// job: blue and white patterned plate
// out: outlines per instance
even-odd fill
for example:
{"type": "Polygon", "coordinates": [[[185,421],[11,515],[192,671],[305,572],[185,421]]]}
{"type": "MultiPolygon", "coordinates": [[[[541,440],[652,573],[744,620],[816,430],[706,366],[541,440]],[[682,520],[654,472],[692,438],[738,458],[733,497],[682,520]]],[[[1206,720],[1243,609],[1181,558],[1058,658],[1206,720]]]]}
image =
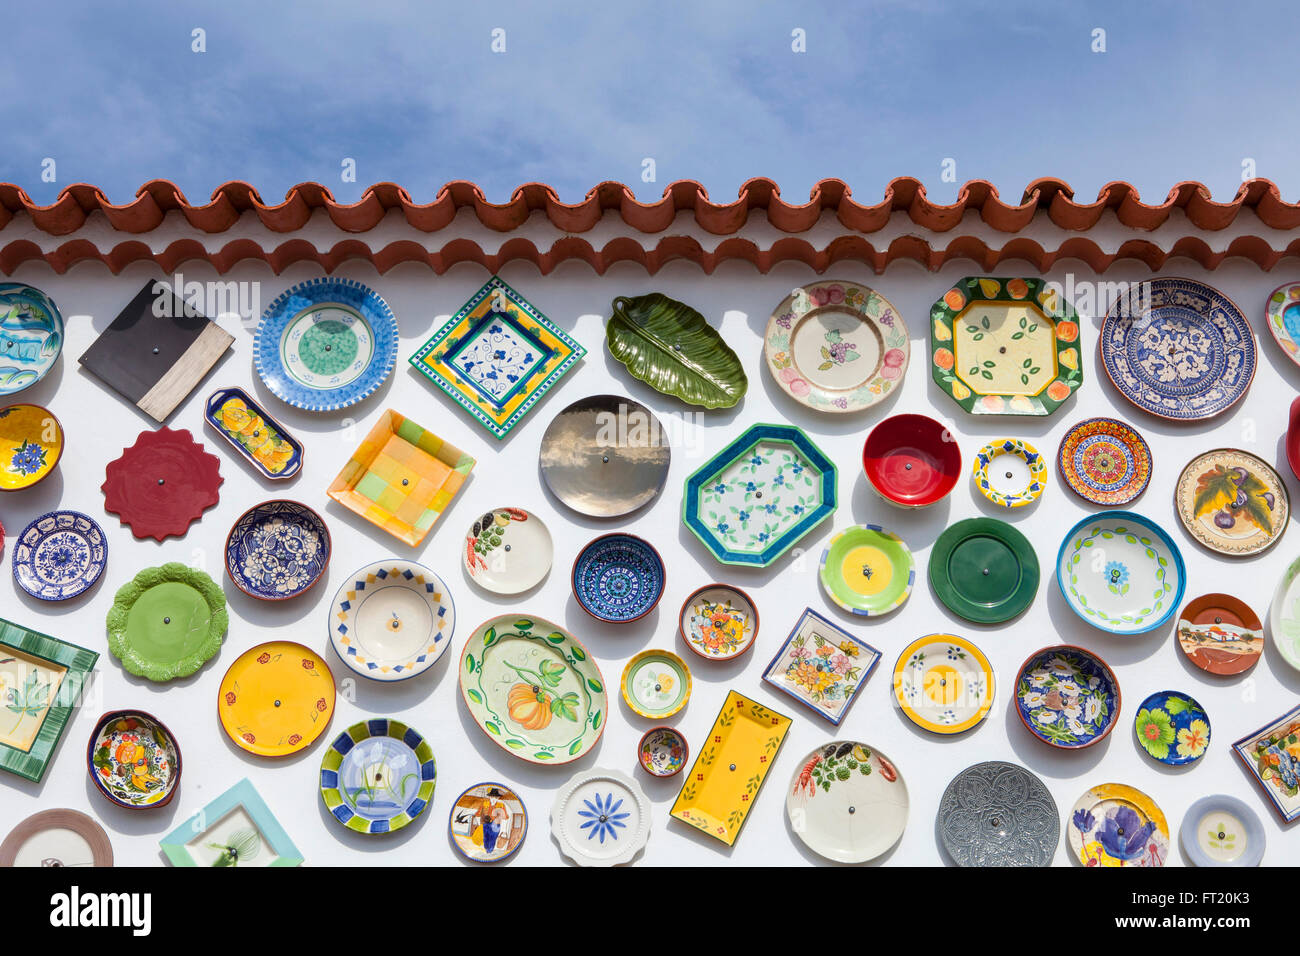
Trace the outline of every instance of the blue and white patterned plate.
{"type": "Polygon", "coordinates": [[[258,374],[273,393],[288,404],[309,411],[331,411],[351,406],[372,394],[389,377],[395,365],[398,346],[398,327],[392,311],[381,297],[362,283],[340,278],[319,278],[295,285],[275,300],[263,315],[254,340],[254,359],[258,374]]]}
{"type": "Polygon", "coordinates": [[[331,551],[330,535],[323,519],[305,504],[287,500],[271,500],[255,506],[238,519],[228,535],[225,550],[227,574],[240,590],[252,597],[267,600],[284,600],[305,592],[322,577],[328,565],[331,551]]]}
{"type": "Polygon", "coordinates": [[[86,515],[72,511],[56,511],[37,517],[15,539],[12,564],[15,581],[28,593],[43,601],[59,601],[69,599],[86,591],[100,578],[106,565],[108,548],[102,527],[86,515]]]}
{"type": "Polygon", "coordinates": [[[1113,384],[1125,398],[1144,411],[1163,418],[1190,421],[1207,419],[1225,411],[1246,395],[1256,370],[1256,345],[1248,321],[1235,304],[1219,291],[1199,281],[1182,278],[1160,278],[1133,285],[1114,305],[1104,321],[1100,343],[1102,362],[1113,384]]]}
{"type": "Polygon", "coordinates": [[[59,358],[64,342],[64,320],[53,301],[39,289],[20,283],[0,283],[0,396],[16,393],[41,380],[59,358]]]}
{"type": "Polygon", "coordinates": [[[634,621],[646,615],[655,607],[662,596],[665,585],[665,567],[659,554],[647,541],[629,534],[615,533],[596,538],[584,548],[575,561],[572,573],[572,587],[575,598],[583,609],[599,620],[614,623],[634,621]]]}

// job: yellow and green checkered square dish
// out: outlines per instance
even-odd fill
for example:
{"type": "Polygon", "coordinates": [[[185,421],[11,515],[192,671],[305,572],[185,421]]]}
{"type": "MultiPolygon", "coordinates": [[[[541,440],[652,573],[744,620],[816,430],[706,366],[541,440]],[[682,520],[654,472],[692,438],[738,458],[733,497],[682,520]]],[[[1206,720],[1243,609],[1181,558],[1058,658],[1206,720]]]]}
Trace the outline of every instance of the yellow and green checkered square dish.
{"type": "Polygon", "coordinates": [[[460,489],[475,464],[475,459],[393,410],[387,410],[359,446],[328,489],[328,496],[373,524],[412,546],[420,544],[432,526],[460,489]]]}

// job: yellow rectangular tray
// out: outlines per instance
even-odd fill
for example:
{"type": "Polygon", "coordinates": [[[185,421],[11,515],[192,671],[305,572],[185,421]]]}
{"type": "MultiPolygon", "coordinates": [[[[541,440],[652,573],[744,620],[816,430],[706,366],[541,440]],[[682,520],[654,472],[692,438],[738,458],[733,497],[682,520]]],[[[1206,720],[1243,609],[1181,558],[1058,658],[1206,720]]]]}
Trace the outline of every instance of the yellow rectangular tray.
{"type": "Polygon", "coordinates": [[[691,825],[728,845],[733,845],[791,724],[791,718],[778,713],[732,690],[727,697],[703,747],[699,751],[671,810],[671,816],[691,825]]]}

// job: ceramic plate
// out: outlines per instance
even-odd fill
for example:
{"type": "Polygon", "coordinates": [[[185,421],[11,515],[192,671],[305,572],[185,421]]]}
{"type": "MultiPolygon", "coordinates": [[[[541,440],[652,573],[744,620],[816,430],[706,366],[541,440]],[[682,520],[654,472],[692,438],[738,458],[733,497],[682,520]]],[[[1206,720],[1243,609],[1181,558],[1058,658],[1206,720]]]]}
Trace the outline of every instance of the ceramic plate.
{"type": "Polygon", "coordinates": [[[1300,282],[1289,282],[1280,286],[1270,294],[1266,307],[1266,324],[1273,338],[1293,363],[1300,364],[1300,282]]]}
{"type": "Polygon", "coordinates": [[[25,819],[12,830],[0,845],[0,868],[17,867],[113,867],[113,850],[107,834],[94,819],[81,812],[69,809],[52,809],[39,812],[25,819]]]}
{"type": "Polygon", "coordinates": [[[295,407],[310,411],[331,411],[351,406],[372,394],[390,376],[395,364],[398,346],[398,325],[386,302],[367,286],[350,279],[324,277],[297,284],[278,297],[262,316],[253,344],[256,372],[276,397],[295,407]]]}
{"type": "Polygon", "coordinates": [[[237,520],[227,538],[225,548],[226,571],[234,584],[248,596],[264,600],[286,600],[308,591],[327,571],[331,550],[330,534],[322,517],[306,505],[291,500],[270,500],[254,506],[237,520]]]}
{"type": "Polygon", "coordinates": [[[160,842],[160,848],[172,866],[228,868],[295,867],[303,863],[303,857],[251,783],[243,779],[178,827],[160,842]]]}
{"type": "Polygon", "coordinates": [[[145,712],[124,710],[109,713],[101,717],[90,737],[87,753],[87,765],[90,776],[99,792],[116,805],[131,809],[140,809],[164,806],[172,800],[182,775],[181,751],[175,737],[161,721],[145,712]]]}
{"type": "Polygon", "coordinates": [[[965,410],[973,414],[1050,415],[1083,383],[1079,349],[1080,322],[1069,302],[1040,278],[968,277],[959,281],[931,307],[931,360],[933,380],[965,410]]]}
{"type": "Polygon", "coordinates": [[[1193,803],[1184,816],[1179,833],[1184,851],[1194,865],[1202,867],[1252,867],[1260,865],[1266,848],[1265,830],[1257,815],[1243,801],[1225,794],[1204,796],[1193,803]]]}
{"type": "Polygon", "coordinates": [[[931,634],[913,641],[899,655],[893,673],[894,694],[902,711],[914,724],[932,732],[946,735],[960,733],[980,724],[987,716],[993,704],[995,692],[995,675],[987,658],[979,648],[965,638],[949,634],[931,634]]]}
{"type": "Polygon", "coordinates": [[[706,744],[696,757],[669,814],[731,847],[735,843],[791,724],[791,719],[730,690],[706,739],[706,744]]]}
{"type": "Polygon", "coordinates": [[[391,559],[370,564],[353,573],[336,593],[330,607],[329,634],[332,645],[342,661],[355,672],[372,679],[391,682],[409,679],[430,669],[449,647],[455,624],[454,604],[444,582],[432,570],[413,562],[391,559]]]}
{"type": "Polygon", "coordinates": [[[627,706],[639,716],[651,719],[665,719],[679,712],[689,701],[692,684],[689,668],[681,658],[668,650],[652,650],[641,651],[630,659],[624,669],[621,680],[622,697],[627,706]]]}
{"type": "Polygon", "coordinates": [[[228,387],[214,392],[205,403],[205,423],[219,435],[255,470],[265,478],[279,480],[291,478],[301,470],[304,456],[302,445],[277,420],[273,418],[242,388],[228,387]]]}
{"type": "Polygon", "coordinates": [[[674,776],[683,769],[689,756],[689,748],[686,740],[681,733],[672,727],[663,726],[652,728],[641,737],[638,746],[638,765],[653,777],[665,778],[674,776]]]}
{"type": "Polygon", "coordinates": [[[1102,784],[1091,789],[1074,804],[1067,826],[1068,842],[1072,852],[1083,865],[1090,867],[1144,866],[1156,867],[1165,865],[1169,849],[1169,832],[1165,815],[1150,797],[1135,788],[1120,784],[1102,784]]]}
{"type": "Polygon", "coordinates": [[[385,411],[326,491],[328,496],[373,525],[414,547],[421,544],[437,519],[448,508],[475,466],[477,460],[392,409],[385,411]]]}
{"type": "Polygon", "coordinates": [[[877,404],[901,382],[910,358],[910,342],[906,326],[894,306],[876,291],[855,282],[826,279],[814,285],[794,289],[774,310],[764,332],[764,355],[768,369],[779,387],[802,405],[826,412],[854,412],[877,404]]]}
{"type": "Polygon", "coordinates": [[[721,563],[767,567],[834,511],[837,505],[836,468],[824,454],[801,430],[792,426],[759,424],[749,428],[688,478],[682,500],[684,523],[721,563]]]}
{"type": "Polygon", "coordinates": [[[1291,403],[1288,419],[1288,428],[1284,438],[1285,453],[1292,473],[1300,481],[1300,396],[1297,396],[1291,403]]]}
{"type": "Polygon", "coordinates": [[[772,659],[763,675],[765,681],[803,703],[836,726],[841,723],[881,658],[878,650],[806,607],[783,645],[772,659]]]}
{"type": "Polygon", "coordinates": [[[520,594],[536,586],[548,575],[552,563],[553,547],[551,535],[547,527],[537,515],[518,508],[497,508],[477,518],[467,534],[463,558],[464,569],[475,583],[492,593],[508,595],[520,594]]]}
{"type": "Polygon", "coordinates": [[[665,587],[665,567],[657,551],[647,541],[629,534],[615,533],[596,538],[581,551],[575,560],[571,576],[573,594],[579,605],[595,619],[611,623],[623,623],[637,620],[648,614],[658,604],[665,587]]]}
{"type": "Polygon", "coordinates": [[[572,403],[553,419],[542,438],[538,461],[543,481],[551,493],[570,509],[587,516],[604,518],[624,516],[648,504],[658,496],[667,478],[671,454],[670,437],[653,413],[645,406],[624,396],[596,395],[572,403]]]}
{"type": "Polygon", "coordinates": [[[16,582],[30,595],[46,601],[60,601],[74,597],[88,590],[102,575],[107,560],[108,548],[103,529],[92,518],[75,511],[56,511],[41,516],[30,523],[14,541],[13,570],[16,582]]]}
{"type": "Polygon", "coordinates": [[[64,432],[57,418],[44,407],[28,404],[14,404],[0,409],[0,491],[16,491],[35,486],[55,470],[64,451],[64,432]]]}
{"type": "Polygon", "coordinates": [[[923,415],[905,414],[889,417],[874,427],[863,444],[863,468],[869,483],[886,501],[906,507],[922,507],[936,503],[948,495],[955,486],[962,467],[961,452],[952,433],[938,421],[923,415]]]}
{"type": "Polygon", "coordinates": [[[1285,484],[1273,468],[1254,455],[1236,449],[1219,449],[1198,456],[1185,467],[1176,485],[1175,504],[1180,519],[1192,537],[1212,551],[1229,556],[1243,556],[1261,552],[1275,544],[1285,531],[1289,518],[1289,498],[1285,484]]]}
{"type": "Polygon", "coordinates": [[[1235,742],[1234,751],[1273,805],[1284,822],[1289,823],[1300,818],[1300,706],[1260,729],[1235,742]]]}
{"type": "Polygon", "coordinates": [[[1028,657],[1018,672],[1015,689],[1015,707],[1022,723],[1035,736],[1054,747],[1065,749],[1081,749],[1097,743],[1111,732],[1119,715],[1121,700],[1119,683],[1114,673],[1100,657],[1080,647],[1062,644],[1041,649],[1028,657]]]}
{"type": "Polygon", "coordinates": [[[972,867],[999,866],[1042,867],[1050,865],[1059,841],[1060,826],[1058,809],[1047,788],[1037,776],[1021,766],[1000,761],[990,761],[971,766],[952,779],[941,798],[937,824],[944,850],[959,866],[972,867]]]}
{"type": "Polygon", "coordinates": [[[1224,294],[1202,282],[1183,278],[1159,278],[1135,284],[1112,308],[1103,323],[1100,344],[1102,363],[1115,388],[1139,409],[1164,418],[1190,421],[1207,419],[1225,411],[1245,396],[1256,370],[1255,341],[1246,317],[1224,294]]]}
{"type": "Polygon", "coordinates": [[[874,748],[860,742],[836,741],[819,747],[799,761],[786,795],[786,813],[792,830],[808,848],[822,856],[841,863],[860,863],[875,859],[893,847],[901,837],[907,822],[909,806],[908,788],[892,762],[874,748]]]}
{"type": "Polygon", "coordinates": [[[706,660],[730,660],[740,656],[753,646],[758,632],[759,618],[756,607],[747,594],[731,585],[709,584],[692,593],[683,604],[679,617],[679,635],[690,650],[706,660]]]}
{"type": "Polygon", "coordinates": [[[33,287],[18,283],[0,283],[0,396],[16,393],[43,379],[59,358],[64,342],[64,320],[56,305],[45,293],[33,287]]]}
{"type": "Polygon", "coordinates": [[[1019,615],[1033,603],[1039,580],[1039,569],[1036,555],[1028,540],[1009,524],[991,518],[972,518],[956,522],[942,533],[932,549],[929,564],[930,583],[940,601],[956,615],[974,623],[989,624],[1005,622],[1019,615]]]}
{"type": "Polygon", "coordinates": [[[611,866],[630,862],[647,843],[651,828],[651,807],[639,785],[635,780],[616,770],[595,769],[576,773],[558,793],[551,812],[552,833],[563,854],[580,866],[611,866]]]}
{"type": "Polygon", "coordinates": [[[109,650],[128,672],[156,682],[163,682],[193,674],[218,653],[229,622],[224,591],[203,571],[173,561],[160,567],[146,568],[118,590],[106,619],[109,650]]]}
{"type": "Polygon", "coordinates": [[[1145,633],[1166,623],[1177,609],[1185,587],[1185,570],[1180,551],[1159,525],[1135,513],[1118,511],[1088,517],[1076,524],[1064,538],[1057,558],[1056,579],[1068,605],[1082,618],[1102,630],[1120,634],[1145,633]]]}
{"type": "Polygon", "coordinates": [[[1300,579],[1300,559],[1296,559],[1286,569],[1274,592],[1269,613],[1269,630],[1274,645],[1281,657],[1293,668],[1300,671],[1300,579]]]}
{"type": "Polygon", "coordinates": [[[320,792],[325,805],[335,819],[349,829],[359,833],[374,834],[394,832],[415,821],[426,811],[433,797],[436,781],[436,762],[431,746],[421,734],[405,724],[386,718],[373,718],[355,724],[339,735],[325,752],[320,768],[320,792]]]}
{"type": "Polygon", "coordinates": [[[410,364],[442,390],[498,439],[503,438],[585,354],[585,349],[496,275],[491,278],[409,360],[410,364]]]}
{"type": "Polygon", "coordinates": [[[449,831],[453,847],[468,859],[475,862],[490,863],[499,862],[513,855],[522,844],[528,830],[528,815],[521,797],[511,787],[498,783],[481,783],[468,788],[453,803],[449,820],[449,831]]]}
{"type": "Polygon", "coordinates": [[[993,504],[1009,508],[1023,507],[1037,500],[1045,488],[1046,466],[1041,455],[1035,447],[1025,441],[1017,439],[1006,439],[988,444],[977,453],[972,470],[973,479],[980,492],[993,504]]]}
{"type": "Polygon", "coordinates": [[[1149,696],[1142,702],[1135,720],[1135,731],[1138,742],[1150,756],[1162,763],[1174,766],[1190,764],[1203,756],[1210,742],[1211,730],[1208,714],[1200,704],[1188,695],[1172,691],[1160,691],[1149,696]]]}
{"type": "Polygon", "coordinates": [[[1264,650],[1264,636],[1262,624],[1253,610],[1238,598],[1225,594],[1207,594],[1194,599],[1185,606],[1179,616],[1176,633],[1179,645],[1190,661],[1205,672],[1220,675],[1232,675],[1245,672],[1257,663],[1264,650]]]}
{"type": "Polygon", "coordinates": [[[915,568],[912,554],[900,537],[876,525],[849,527],[835,535],[821,556],[819,577],[824,590],[835,604],[855,614],[869,616],[885,614],[901,606],[910,595],[915,578],[915,568]]]}
{"type": "Polygon", "coordinates": [[[608,713],[607,693],[600,670],[585,647],[567,631],[542,618],[504,615],[485,622],[471,634],[465,645],[459,671],[460,690],[472,719],[497,745],[529,763],[562,764],[578,759],[595,745],[603,731],[608,713]]]}
{"type": "Polygon", "coordinates": [[[122,455],[107,465],[102,490],[105,496],[105,511],[120,516],[121,524],[129,526],[136,539],[151,538],[161,541],[170,536],[183,537],[192,523],[219,501],[219,489],[224,480],[220,473],[220,461],[193,438],[188,430],[159,429],[140,433],[133,445],[123,450],[122,455]]]}
{"type": "Polygon", "coordinates": [[[234,661],[223,678],[218,693],[218,715],[224,731],[237,746],[254,755],[276,757],[296,753],[309,747],[329,726],[335,706],[335,683],[328,666],[320,656],[303,645],[287,641],[273,641],[250,648],[234,661]]]}
{"type": "Polygon", "coordinates": [[[1102,505],[1122,505],[1130,503],[1143,493],[1149,484],[1152,468],[1151,451],[1145,439],[1133,428],[1124,422],[1107,418],[1093,418],[1074,424],[1061,440],[1057,459],[1058,469],[1067,486],[1085,500],[1102,505]]]}

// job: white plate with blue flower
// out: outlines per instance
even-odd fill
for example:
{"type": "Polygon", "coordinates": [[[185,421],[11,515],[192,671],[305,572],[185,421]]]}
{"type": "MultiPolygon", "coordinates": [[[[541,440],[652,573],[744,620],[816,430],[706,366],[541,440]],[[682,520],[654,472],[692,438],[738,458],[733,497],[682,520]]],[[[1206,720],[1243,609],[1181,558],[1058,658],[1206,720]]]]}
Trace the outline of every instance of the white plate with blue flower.
{"type": "Polygon", "coordinates": [[[630,862],[648,842],[651,826],[651,807],[641,788],[632,778],[616,770],[594,769],[580,772],[570,779],[559,793],[551,811],[552,833],[563,854],[579,866],[611,866],[630,862]]]}

